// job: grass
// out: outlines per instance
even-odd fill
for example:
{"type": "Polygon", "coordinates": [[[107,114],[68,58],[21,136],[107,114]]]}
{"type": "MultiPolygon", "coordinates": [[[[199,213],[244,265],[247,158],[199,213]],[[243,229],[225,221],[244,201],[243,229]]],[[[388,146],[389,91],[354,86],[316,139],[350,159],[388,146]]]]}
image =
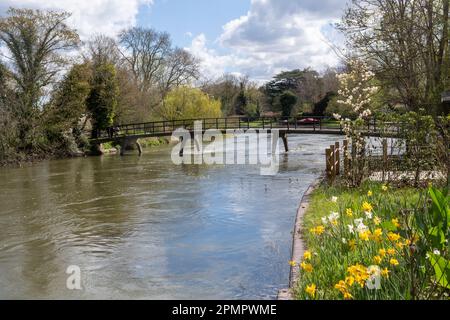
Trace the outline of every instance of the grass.
{"type": "MultiPolygon", "coordinates": [[[[415,233],[411,233],[406,230],[411,221],[400,213],[409,209],[413,210],[428,192],[424,189],[404,188],[396,189],[384,186],[379,183],[366,183],[357,190],[339,186],[335,187],[321,186],[312,194],[309,208],[304,218],[303,235],[308,249],[302,261],[291,261],[290,264],[301,269],[300,278],[294,290],[294,294],[297,299],[356,299],[360,300],[391,299],[399,300],[411,298],[411,292],[419,292],[411,283],[411,275],[416,275],[411,268],[412,255],[409,250],[418,240],[415,233]],[[370,283],[376,285],[378,289],[371,288],[370,283]]],[[[421,290],[433,284],[430,277],[426,279],[424,270],[421,290]]],[[[439,294],[449,294],[445,289],[439,294]]],[[[421,254],[425,261],[425,251],[421,254]]]]}

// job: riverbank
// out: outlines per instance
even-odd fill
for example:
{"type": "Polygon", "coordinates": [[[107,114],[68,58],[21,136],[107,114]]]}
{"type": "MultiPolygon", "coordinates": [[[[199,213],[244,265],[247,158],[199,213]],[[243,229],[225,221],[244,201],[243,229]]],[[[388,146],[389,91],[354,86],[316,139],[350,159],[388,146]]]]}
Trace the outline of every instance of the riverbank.
{"type": "Polygon", "coordinates": [[[302,254],[294,254],[292,264],[296,274],[301,273],[291,292],[291,298],[304,300],[315,299],[335,300],[346,299],[368,300],[391,299],[401,300],[410,299],[448,299],[448,280],[444,270],[448,267],[448,248],[443,240],[448,239],[448,225],[443,221],[448,221],[448,196],[441,195],[437,189],[395,188],[378,183],[367,183],[357,189],[349,189],[342,186],[332,186],[322,183],[308,197],[308,204],[302,219],[302,239],[308,250],[302,250],[302,254]],[[428,231],[437,229],[441,230],[442,238],[437,238],[428,231]],[[378,287],[375,291],[370,286],[372,279],[378,287]],[[440,217],[437,221],[432,221],[435,216],[440,217]],[[444,269],[435,267],[442,264],[444,269]],[[421,266],[426,269],[420,271],[421,266]]]}
{"type": "MultiPolygon", "coordinates": [[[[300,261],[306,249],[306,244],[304,239],[302,235],[303,224],[303,220],[305,215],[308,210],[311,201],[311,197],[314,192],[320,185],[324,178],[325,177],[321,176],[312,183],[304,194],[301,201],[297,211],[294,228],[292,246],[292,250],[291,261],[300,261]]],[[[294,298],[292,292],[296,285],[298,281],[300,274],[299,270],[296,265],[292,264],[291,265],[289,277],[289,288],[280,290],[277,296],[278,300],[293,300],[294,298]]]]}
{"type": "MultiPolygon", "coordinates": [[[[34,165],[40,162],[50,160],[57,160],[70,159],[82,157],[95,157],[99,155],[97,154],[86,152],[79,151],[79,152],[68,153],[63,155],[59,154],[49,153],[44,152],[31,154],[19,153],[14,156],[14,158],[10,158],[2,160],[0,160],[0,167],[7,168],[14,168],[34,165]]],[[[147,138],[145,139],[141,139],[140,142],[142,149],[148,149],[168,145],[171,143],[169,139],[165,138],[147,138]]],[[[113,155],[117,155],[120,151],[119,147],[114,146],[110,143],[107,143],[102,146],[101,153],[106,156],[113,155]]]]}

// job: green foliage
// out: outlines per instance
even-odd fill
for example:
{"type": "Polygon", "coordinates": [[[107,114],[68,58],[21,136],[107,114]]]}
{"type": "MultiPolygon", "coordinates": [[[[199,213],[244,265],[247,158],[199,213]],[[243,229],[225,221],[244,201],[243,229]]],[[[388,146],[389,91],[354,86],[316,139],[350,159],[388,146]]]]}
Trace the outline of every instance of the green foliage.
{"type": "Polygon", "coordinates": [[[113,65],[107,63],[96,66],[94,72],[91,83],[91,89],[87,99],[87,107],[93,119],[93,130],[94,136],[97,131],[106,129],[112,125],[117,105],[117,100],[119,92],[115,68],[113,65]]]}
{"type": "Polygon", "coordinates": [[[40,145],[37,140],[42,141],[39,119],[42,105],[41,101],[44,94],[44,88],[53,82],[57,74],[63,67],[66,62],[61,51],[74,49],[79,41],[78,33],[68,27],[65,21],[69,18],[70,14],[66,12],[46,11],[9,8],[7,16],[0,19],[0,43],[4,45],[11,58],[9,71],[12,75],[11,79],[15,86],[17,106],[13,111],[18,123],[19,136],[21,149],[30,151],[40,145]]]}
{"type": "Polygon", "coordinates": [[[222,115],[220,101],[210,98],[207,94],[203,93],[200,89],[183,86],[174,89],[170,91],[165,99],[163,104],[159,110],[158,115],[165,120],[189,119],[204,118],[220,118],[222,115]]]}
{"type": "Polygon", "coordinates": [[[76,129],[81,118],[86,111],[86,100],[90,92],[91,88],[90,84],[92,76],[92,70],[90,64],[79,64],[73,66],[59,85],[54,95],[53,100],[49,107],[46,110],[46,131],[49,138],[58,137],[62,134],[72,129],[76,129]]]}
{"type": "Polygon", "coordinates": [[[293,109],[296,104],[298,100],[297,96],[292,92],[290,91],[285,91],[280,97],[280,103],[282,111],[282,116],[285,117],[290,117],[292,113],[293,109]]]}

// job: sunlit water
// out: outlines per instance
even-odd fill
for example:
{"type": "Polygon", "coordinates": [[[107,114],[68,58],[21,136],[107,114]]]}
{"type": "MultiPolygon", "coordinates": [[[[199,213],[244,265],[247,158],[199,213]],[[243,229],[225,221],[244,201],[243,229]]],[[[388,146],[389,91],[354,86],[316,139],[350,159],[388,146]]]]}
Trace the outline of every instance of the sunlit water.
{"type": "Polygon", "coordinates": [[[324,168],[324,148],[341,137],[312,135],[289,136],[290,153],[280,155],[280,170],[277,176],[261,176],[259,166],[177,166],[171,163],[169,146],[150,149],[141,157],[131,154],[125,157],[107,156],[43,162],[29,167],[0,169],[0,298],[121,299],[274,299],[278,290],[288,286],[292,233],[297,207],[305,190],[324,168]],[[66,286],[66,270],[71,264],[81,267],[81,290],[68,290],[66,286]]]}

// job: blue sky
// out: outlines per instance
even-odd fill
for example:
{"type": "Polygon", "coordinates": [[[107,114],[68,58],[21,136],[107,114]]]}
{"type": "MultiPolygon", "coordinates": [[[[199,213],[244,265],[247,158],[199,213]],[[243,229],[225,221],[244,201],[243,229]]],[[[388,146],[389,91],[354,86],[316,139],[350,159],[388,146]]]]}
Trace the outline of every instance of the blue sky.
{"type": "Polygon", "coordinates": [[[72,27],[77,29],[82,39],[87,40],[95,34],[103,34],[114,37],[123,29],[138,25],[170,33],[174,44],[187,50],[197,57],[201,63],[203,79],[215,79],[228,72],[238,75],[246,75],[256,81],[265,81],[281,71],[310,67],[320,70],[339,64],[339,60],[329,44],[339,44],[343,42],[331,25],[339,20],[347,0],[116,0],[0,0],[0,14],[4,13],[9,6],[39,9],[57,9],[71,12],[72,16],[68,22],[72,27]]]}
{"type": "Polygon", "coordinates": [[[209,39],[215,39],[219,37],[222,32],[222,26],[228,22],[247,13],[250,8],[250,1],[246,0],[195,0],[191,1],[183,0],[156,0],[152,6],[142,5],[139,11],[138,20],[139,25],[169,32],[175,44],[181,47],[185,47],[191,44],[192,38],[187,35],[188,32],[193,35],[203,33],[209,39]]]}

